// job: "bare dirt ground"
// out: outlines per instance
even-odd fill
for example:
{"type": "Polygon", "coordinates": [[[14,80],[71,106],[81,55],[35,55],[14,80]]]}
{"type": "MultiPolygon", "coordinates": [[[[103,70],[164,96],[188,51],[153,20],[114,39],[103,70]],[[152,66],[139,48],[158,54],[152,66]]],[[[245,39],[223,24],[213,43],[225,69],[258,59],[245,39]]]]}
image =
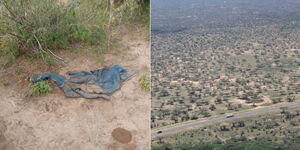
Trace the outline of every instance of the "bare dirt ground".
{"type": "MultiPolygon", "coordinates": [[[[261,105],[265,104],[272,103],[271,99],[267,96],[262,96],[263,101],[258,103],[254,103],[257,107],[256,107],[252,109],[256,109],[261,108],[261,105]]],[[[245,100],[240,99],[236,98],[237,99],[233,99],[232,102],[235,103],[245,105],[253,105],[253,103],[248,103],[247,104],[245,100]]]]}
{"type": "Polygon", "coordinates": [[[61,149],[116,150],[145,150],[150,148],[150,127],[149,123],[150,115],[150,94],[142,90],[137,80],[141,74],[149,74],[149,44],[144,29],[136,29],[133,31],[123,31],[120,42],[123,46],[117,50],[108,52],[104,54],[105,66],[113,64],[119,64],[129,69],[139,69],[139,74],[123,84],[122,88],[111,96],[111,100],[95,99],[94,100],[79,98],[65,98],[64,93],[58,88],[53,85],[53,93],[40,96],[29,96],[30,87],[27,79],[30,75],[52,71],[61,74],[65,74],[69,71],[91,70],[103,67],[98,62],[92,54],[87,53],[90,49],[83,49],[79,52],[75,52],[71,53],[67,51],[58,53],[62,57],[68,62],[64,65],[60,65],[53,67],[49,67],[45,65],[38,65],[39,60],[30,61],[20,57],[15,63],[4,69],[0,70],[0,149],[17,150],[23,149],[28,150],[53,149],[57,150],[61,149]],[[122,137],[116,138],[112,136],[122,135],[122,137]],[[9,82],[9,80],[14,80],[14,82],[9,82]],[[126,130],[130,132],[122,132],[126,130]],[[116,133],[119,131],[123,133],[116,133]]]}

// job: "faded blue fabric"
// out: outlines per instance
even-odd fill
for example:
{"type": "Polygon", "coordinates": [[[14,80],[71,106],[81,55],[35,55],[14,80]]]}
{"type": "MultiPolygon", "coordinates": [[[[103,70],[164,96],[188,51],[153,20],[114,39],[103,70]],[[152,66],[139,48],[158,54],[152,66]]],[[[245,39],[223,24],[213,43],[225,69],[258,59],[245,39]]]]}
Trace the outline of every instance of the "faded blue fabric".
{"type": "Polygon", "coordinates": [[[47,73],[45,74],[36,75],[31,77],[30,76],[30,81],[34,82],[38,82],[38,81],[51,79],[52,80],[60,87],[62,87],[64,83],[67,79],[67,78],[61,75],[49,73],[47,73]]]}
{"type": "Polygon", "coordinates": [[[66,97],[73,97],[96,98],[101,98],[110,99],[107,95],[111,94],[119,89],[124,81],[128,80],[128,79],[137,72],[130,74],[121,66],[117,65],[112,65],[114,66],[107,67],[100,69],[92,71],[70,72],[68,73],[69,79],[61,75],[49,73],[36,75],[30,77],[30,82],[36,82],[49,79],[54,81],[65,93],[66,97]],[[95,91],[92,92],[84,91],[89,89],[90,88],[95,91]],[[85,85],[83,86],[88,89],[83,89],[80,85],[85,85]]]}

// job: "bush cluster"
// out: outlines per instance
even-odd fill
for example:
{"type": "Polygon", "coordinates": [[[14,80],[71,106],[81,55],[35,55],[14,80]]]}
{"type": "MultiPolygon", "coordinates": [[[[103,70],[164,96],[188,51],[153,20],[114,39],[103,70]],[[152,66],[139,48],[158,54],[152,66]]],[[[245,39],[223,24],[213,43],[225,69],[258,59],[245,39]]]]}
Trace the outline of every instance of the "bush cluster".
{"type": "Polygon", "coordinates": [[[12,61],[20,54],[26,54],[41,53],[52,56],[53,58],[60,59],[60,57],[55,55],[52,50],[54,50],[63,48],[74,42],[82,41],[94,45],[99,45],[106,48],[111,42],[111,38],[116,32],[113,30],[114,26],[119,26],[124,19],[136,16],[135,12],[138,11],[139,6],[136,0],[126,0],[119,4],[114,4],[112,0],[105,0],[101,1],[97,0],[70,0],[63,4],[60,0],[25,0],[2,0],[0,3],[0,42],[1,50],[0,55],[10,56],[7,62],[12,61]]]}

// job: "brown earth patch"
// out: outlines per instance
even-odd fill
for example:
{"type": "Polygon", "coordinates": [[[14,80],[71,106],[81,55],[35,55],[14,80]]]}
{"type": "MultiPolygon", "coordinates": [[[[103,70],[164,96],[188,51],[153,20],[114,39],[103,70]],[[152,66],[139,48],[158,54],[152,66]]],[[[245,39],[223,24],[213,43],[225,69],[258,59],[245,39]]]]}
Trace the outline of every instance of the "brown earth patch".
{"type": "Polygon", "coordinates": [[[132,136],[131,132],[123,128],[116,128],[116,130],[115,128],[111,134],[113,138],[119,142],[124,144],[128,143],[132,140],[132,136]]]}

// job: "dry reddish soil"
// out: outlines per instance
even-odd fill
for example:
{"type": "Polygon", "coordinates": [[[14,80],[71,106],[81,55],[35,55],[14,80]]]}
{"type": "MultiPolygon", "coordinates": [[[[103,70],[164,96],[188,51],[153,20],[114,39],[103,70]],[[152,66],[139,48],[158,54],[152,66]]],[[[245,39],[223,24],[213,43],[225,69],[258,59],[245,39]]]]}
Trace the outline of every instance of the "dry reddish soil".
{"type": "Polygon", "coordinates": [[[144,27],[132,30],[122,31],[122,37],[119,41],[119,49],[107,52],[103,54],[106,66],[113,64],[119,64],[129,69],[139,69],[139,74],[124,83],[121,89],[111,96],[111,100],[75,98],[65,98],[64,93],[54,85],[50,85],[53,89],[52,93],[40,96],[30,96],[30,83],[26,80],[31,75],[40,73],[53,72],[65,75],[69,71],[94,70],[102,67],[94,55],[89,53],[91,48],[78,47],[72,52],[69,50],[57,52],[57,54],[66,60],[66,64],[61,64],[50,67],[41,63],[41,60],[35,60],[31,61],[23,57],[19,58],[11,65],[5,68],[0,69],[0,149],[17,150],[23,149],[28,150],[53,149],[57,150],[62,149],[68,149],[73,150],[77,149],[118,150],[143,150],[150,149],[150,127],[149,123],[150,113],[150,94],[141,89],[138,80],[139,76],[143,74],[149,74],[149,44],[144,27]]]}
{"type": "Polygon", "coordinates": [[[118,141],[125,144],[125,143],[129,143],[131,141],[132,137],[132,136],[131,132],[125,129],[121,128],[118,128],[114,129],[112,133],[112,137],[118,141]]]}

